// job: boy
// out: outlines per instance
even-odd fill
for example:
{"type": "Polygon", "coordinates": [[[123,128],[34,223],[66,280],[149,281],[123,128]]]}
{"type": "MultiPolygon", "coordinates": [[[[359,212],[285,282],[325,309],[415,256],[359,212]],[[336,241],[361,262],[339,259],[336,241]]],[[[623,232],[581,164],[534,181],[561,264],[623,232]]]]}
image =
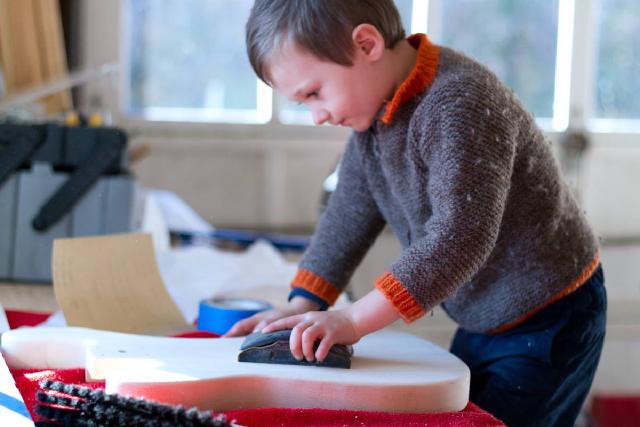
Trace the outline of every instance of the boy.
{"type": "Polygon", "coordinates": [[[438,304],[460,325],[450,350],[468,364],[472,372],[470,399],[510,425],[573,425],[592,382],[604,339],[606,301],[597,241],[560,175],[545,137],[515,97],[490,71],[455,51],[434,45],[422,34],[405,37],[399,15],[391,0],[256,0],[247,24],[247,50],[256,75],[286,96],[308,106],[316,124],[329,123],[354,129],[342,159],[338,186],[301,261],[286,309],[266,311],[236,324],[228,335],[292,328],[290,347],[296,359],[322,360],[334,343],[350,344],[400,318],[410,323],[438,304]],[[374,290],[344,310],[327,311],[385,224],[389,224],[403,245],[403,253],[377,281],[374,290]]]}

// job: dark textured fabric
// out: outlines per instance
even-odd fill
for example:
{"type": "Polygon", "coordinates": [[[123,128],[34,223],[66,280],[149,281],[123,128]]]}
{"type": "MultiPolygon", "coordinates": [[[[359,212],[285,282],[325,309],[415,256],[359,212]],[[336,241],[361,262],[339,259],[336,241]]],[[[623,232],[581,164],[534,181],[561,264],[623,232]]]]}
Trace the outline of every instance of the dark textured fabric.
{"type": "Polygon", "coordinates": [[[441,303],[448,314],[465,329],[484,333],[513,321],[541,306],[575,282],[598,256],[597,242],[580,209],[562,180],[549,143],[513,93],[483,66],[450,49],[440,47],[440,59],[436,77],[429,88],[400,107],[389,126],[378,121],[366,132],[354,133],[347,146],[340,167],[339,182],[300,265],[343,290],[353,272],[387,222],[404,246],[401,256],[388,270],[426,311],[441,303]]]}
{"type": "Polygon", "coordinates": [[[451,351],[463,360],[470,368],[472,376],[470,398],[473,402],[495,415],[511,427],[528,426],[573,426],[591,386],[601,353],[605,334],[607,302],[602,269],[598,268],[589,280],[577,291],[549,306],[522,324],[506,332],[495,335],[478,334],[459,329],[453,341],[451,351]]]}

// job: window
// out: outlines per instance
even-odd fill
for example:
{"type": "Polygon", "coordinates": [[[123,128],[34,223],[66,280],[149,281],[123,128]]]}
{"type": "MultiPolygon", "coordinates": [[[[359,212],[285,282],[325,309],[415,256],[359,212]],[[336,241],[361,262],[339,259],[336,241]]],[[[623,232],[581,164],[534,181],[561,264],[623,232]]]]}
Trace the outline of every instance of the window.
{"type": "MultiPolygon", "coordinates": [[[[266,123],[272,119],[273,102],[276,106],[277,121],[284,124],[313,124],[307,109],[276,95],[272,101],[273,91],[256,78],[246,57],[244,41],[244,28],[253,0],[127,0],[126,7],[128,38],[128,68],[124,108],[127,115],[145,120],[247,123],[266,123]]],[[[395,0],[406,28],[410,28],[413,0],[395,0]]]]}
{"type": "Polygon", "coordinates": [[[446,0],[442,5],[440,18],[442,25],[440,41],[442,45],[449,46],[462,51],[487,66],[501,77],[519,96],[525,105],[538,117],[551,118],[553,114],[557,35],[558,31],[558,0],[536,0],[516,1],[494,0],[446,0]]]}
{"type": "MultiPolygon", "coordinates": [[[[635,0],[595,0],[583,3],[578,0],[395,0],[408,33],[426,31],[434,42],[463,51],[496,72],[518,95],[526,106],[547,130],[563,131],[572,124],[582,126],[604,120],[608,131],[615,130],[620,122],[640,124],[640,44],[633,42],[640,39],[640,11],[635,0]]],[[[253,0],[123,0],[127,25],[125,58],[128,62],[123,103],[126,115],[146,120],[284,125],[312,124],[308,110],[272,93],[271,89],[256,79],[247,60],[244,43],[244,26],[253,0]]]]}
{"type": "Polygon", "coordinates": [[[637,0],[599,0],[595,12],[597,33],[596,42],[598,49],[597,71],[595,81],[595,117],[605,119],[640,119],[640,14],[637,0]]]}
{"type": "Polygon", "coordinates": [[[263,123],[269,120],[271,115],[270,91],[256,79],[245,53],[243,24],[247,18],[253,0],[129,0],[128,4],[129,30],[130,37],[127,110],[130,115],[153,120],[193,120],[198,121],[263,123]]]}

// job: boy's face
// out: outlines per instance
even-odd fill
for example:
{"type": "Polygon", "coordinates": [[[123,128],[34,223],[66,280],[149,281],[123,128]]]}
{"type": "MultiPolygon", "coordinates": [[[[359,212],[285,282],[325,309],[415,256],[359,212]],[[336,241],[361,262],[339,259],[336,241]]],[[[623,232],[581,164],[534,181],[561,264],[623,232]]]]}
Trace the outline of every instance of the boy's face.
{"type": "Polygon", "coordinates": [[[270,82],[274,88],[291,100],[304,104],[310,109],[315,123],[319,125],[327,122],[333,125],[347,126],[357,131],[364,131],[371,126],[384,102],[387,90],[376,76],[374,64],[367,59],[365,54],[357,50],[353,56],[353,66],[344,66],[336,63],[319,60],[315,55],[298,48],[294,43],[284,43],[283,47],[271,63],[269,68],[270,82]]]}

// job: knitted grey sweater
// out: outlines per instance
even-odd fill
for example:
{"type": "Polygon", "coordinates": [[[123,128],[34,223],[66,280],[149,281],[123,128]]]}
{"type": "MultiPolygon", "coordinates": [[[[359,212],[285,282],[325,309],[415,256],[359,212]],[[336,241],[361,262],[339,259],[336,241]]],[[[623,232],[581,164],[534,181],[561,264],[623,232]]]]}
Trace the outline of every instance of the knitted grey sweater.
{"type": "Polygon", "coordinates": [[[423,34],[408,39],[418,50],[417,66],[378,120],[367,131],[353,133],[342,159],[338,183],[292,283],[293,288],[329,304],[333,303],[384,226],[388,223],[403,245],[403,253],[376,282],[376,286],[388,299],[408,323],[438,304],[463,328],[475,332],[499,332],[518,324],[544,307],[578,288],[593,272],[599,261],[597,241],[567,186],[563,183],[549,143],[513,93],[483,66],[452,50],[432,45],[423,34]]]}

